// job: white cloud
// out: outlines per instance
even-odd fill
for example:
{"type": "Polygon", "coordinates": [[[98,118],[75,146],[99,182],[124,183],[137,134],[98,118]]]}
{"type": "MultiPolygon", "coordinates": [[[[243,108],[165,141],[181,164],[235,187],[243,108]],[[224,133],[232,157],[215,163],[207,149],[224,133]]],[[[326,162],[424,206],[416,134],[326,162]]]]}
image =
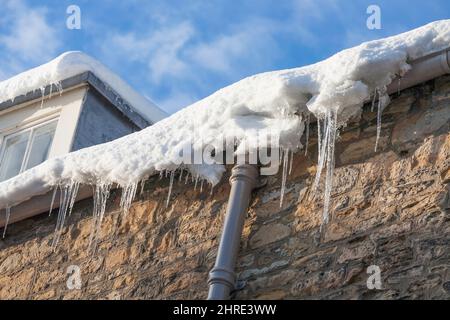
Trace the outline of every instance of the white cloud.
{"type": "MultiPolygon", "coordinates": [[[[202,25],[193,24],[186,16],[173,16],[155,21],[147,32],[136,31],[125,33],[109,30],[110,34],[103,38],[102,48],[103,60],[114,66],[125,61],[126,64],[134,63],[140,74],[147,74],[147,90],[156,94],[154,98],[165,110],[172,111],[191,102],[193,97],[200,96],[219,88],[215,84],[230,83],[250,74],[270,69],[276,61],[283,57],[283,51],[279,48],[279,38],[288,37],[293,41],[300,42],[305,46],[315,47],[320,41],[311,26],[318,20],[324,20],[323,5],[327,6],[328,11],[339,12],[335,0],[326,0],[320,4],[312,0],[292,0],[290,4],[291,12],[283,19],[267,18],[256,12],[242,20],[224,24],[217,32],[202,29],[202,25]]],[[[202,8],[202,15],[208,15],[208,8],[202,8]]],[[[146,86],[139,83],[140,87],[146,86]]]]}
{"type": "Polygon", "coordinates": [[[196,29],[189,21],[171,21],[171,25],[165,25],[142,35],[136,32],[123,34],[113,33],[105,39],[101,46],[104,57],[111,65],[126,61],[147,67],[148,80],[150,80],[149,91],[153,91],[151,87],[164,85],[168,88],[165,94],[154,99],[166,110],[170,112],[195,101],[199,91],[212,87],[208,80],[212,76],[217,76],[225,79],[236,80],[244,75],[252,72],[254,68],[263,68],[271,62],[273,57],[279,53],[275,35],[279,27],[270,20],[254,19],[249,19],[245,22],[235,26],[231,29],[206,40],[202,36],[202,30],[196,29]]]}
{"type": "Polygon", "coordinates": [[[7,61],[8,69],[2,64],[4,69],[0,73],[6,74],[15,73],[22,70],[23,66],[32,63],[41,63],[54,57],[57,49],[61,43],[54,28],[51,27],[47,20],[47,10],[42,7],[32,7],[20,0],[0,0],[0,6],[2,9],[2,17],[0,21],[0,48],[3,61],[7,61]]]}
{"type": "Polygon", "coordinates": [[[185,107],[193,103],[198,100],[198,97],[192,95],[192,94],[185,92],[172,92],[167,98],[160,100],[156,101],[158,106],[161,106],[164,110],[170,114],[175,112],[179,110],[181,106],[182,107],[185,107]]]}
{"type": "Polygon", "coordinates": [[[236,27],[237,32],[232,32],[220,35],[208,42],[199,42],[194,46],[187,49],[189,57],[194,62],[201,68],[207,69],[227,76],[242,72],[242,69],[247,69],[262,64],[277,54],[277,45],[275,40],[276,26],[269,21],[253,20],[236,27]]]}
{"type": "Polygon", "coordinates": [[[146,64],[153,82],[158,83],[163,79],[171,78],[182,79],[192,78],[193,70],[203,69],[227,76],[232,75],[243,68],[247,69],[260,63],[269,60],[278,53],[275,37],[276,32],[281,28],[270,20],[250,19],[244,23],[236,26],[230,31],[220,34],[208,40],[199,40],[199,33],[190,22],[175,23],[170,26],[165,26],[144,35],[135,33],[113,34],[103,43],[103,52],[111,59],[118,60],[116,56],[126,57],[127,60],[146,64]]]}
{"type": "Polygon", "coordinates": [[[158,82],[163,77],[180,75],[187,70],[187,65],[180,56],[180,52],[186,44],[194,35],[194,29],[191,24],[186,21],[177,25],[169,27],[165,27],[144,36],[139,36],[135,33],[121,34],[116,34],[112,36],[110,42],[104,44],[104,51],[109,51],[112,46],[128,59],[144,63],[148,66],[151,78],[154,82],[158,82]]]}

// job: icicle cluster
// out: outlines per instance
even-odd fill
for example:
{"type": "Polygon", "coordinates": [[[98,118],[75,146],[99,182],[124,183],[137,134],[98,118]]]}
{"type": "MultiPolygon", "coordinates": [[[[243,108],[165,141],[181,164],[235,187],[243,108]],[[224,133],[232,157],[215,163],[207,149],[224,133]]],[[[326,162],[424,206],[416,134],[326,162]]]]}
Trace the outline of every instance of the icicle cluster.
{"type": "MultiPolygon", "coordinates": [[[[126,217],[137,190],[138,184],[147,178],[159,172],[170,179],[166,205],[170,203],[176,170],[181,170],[179,180],[193,180],[195,190],[199,183],[201,192],[205,180],[213,186],[219,182],[225,169],[221,164],[190,165],[179,161],[179,150],[195,141],[202,146],[219,144],[218,135],[233,136],[240,142],[249,142],[252,138],[246,133],[258,130],[274,131],[280,139],[280,161],[283,165],[280,202],[281,206],[285,197],[287,176],[292,170],[292,157],[306,121],[306,155],[309,136],[309,116],[314,115],[318,120],[318,159],[317,172],[313,185],[315,192],[323,174],[325,183],[323,214],[324,223],[328,221],[334,168],[334,147],[339,125],[360,114],[364,103],[373,96],[372,107],[377,102],[377,136],[374,148],[378,151],[381,132],[381,115],[389,100],[385,89],[397,75],[402,75],[410,68],[408,61],[447,48],[450,41],[450,19],[434,22],[418,29],[392,37],[365,43],[338,53],[319,63],[299,68],[270,72],[249,77],[216,92],[143,130],[113,141],[51,159],[38,166],[0,184],[0,208],[5,209],[8,217],[11,207],[40,194],[44,194],[57,187],[60,193],[60,199],[55,241],[57,243],[66,218],[70,213],[80,184],[96,185],[94,218],[101,223],[104,212],[103,205],[109,195],[109,189],[114,185],[123,188],[120,204],[126,217]]],[[[50,63],[0,83],[0,101],[4,101],[59,81],[82,72],[91,71],[103,79],[109,80],[109,84],[134,107],[145,106],[154,113],[158,119],[162,118],[156,107],[140,99],[128,86],[98,63],[80,53],[67,53],[50,63]]],[[[54,191],[51,210],[54,205],[56,191],[54,191]]]]}

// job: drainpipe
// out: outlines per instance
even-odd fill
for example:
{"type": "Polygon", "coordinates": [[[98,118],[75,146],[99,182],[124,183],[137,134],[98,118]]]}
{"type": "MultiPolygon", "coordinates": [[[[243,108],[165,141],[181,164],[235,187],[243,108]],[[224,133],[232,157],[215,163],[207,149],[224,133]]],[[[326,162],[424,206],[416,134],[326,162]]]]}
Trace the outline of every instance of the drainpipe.
{"type": "Polygon", "coordinates": [[[388,95],[416,85],[450,73],[450,50],[448,47],[447,49],[431,54],[410,62],[411,68],[403,77],[395,79],[392,82],[387,88],[388,95]]]}
{"type": "Polygon", "coordinates": [[[242,164],[234,166],[230,179],[231,189],[222,233],[215,264],[209,274],[208,282],[209,288],[208,300],[229,300],[231,291],[235,289],[236,280],[235,266],[239,249],[242,231],[250,200],[251,193],[256,184],[259,173],[256,165],[242,164]]]}

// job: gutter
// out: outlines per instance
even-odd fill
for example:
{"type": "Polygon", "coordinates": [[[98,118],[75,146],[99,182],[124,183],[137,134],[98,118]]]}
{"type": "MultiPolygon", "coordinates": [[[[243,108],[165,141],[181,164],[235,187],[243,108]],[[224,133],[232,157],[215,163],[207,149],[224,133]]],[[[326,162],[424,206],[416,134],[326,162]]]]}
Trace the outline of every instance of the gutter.
{"type": "Polygon", "coordinates": [[[398,77],[391,82],[391,83],[387,88],[387,93],[392,94],[405,89],[412,87],[416,85],[450,73],[450,48],[425,56],[410,62],[411,68],[403,77],[398,77]]]}

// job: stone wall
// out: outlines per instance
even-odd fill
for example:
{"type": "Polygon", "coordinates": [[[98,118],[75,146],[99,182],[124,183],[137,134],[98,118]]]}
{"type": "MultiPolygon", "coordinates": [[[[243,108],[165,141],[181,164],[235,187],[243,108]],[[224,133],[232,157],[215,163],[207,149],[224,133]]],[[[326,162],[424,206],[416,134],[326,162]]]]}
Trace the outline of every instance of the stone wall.
{"type": "MultiPolygon", "coordinates": [[[[378,153],[374,151],[376,128],[376,114],[367,106],[361,119],[351,124],[341,132],[336,151],[336,165],[330,223],[321,227],[323,185],[314,195],[310,188],[315,172],[317,146],[312,136],[307,157],[299,154],[294,159],[293,171],[288,177],[285,201],[280,209],[280,175],[262,178],[263,186],[255,191],[244,229],[238,264],[240,290],[234,296],[240,299],[382,299],[450,298],[450,76],[442,78],[402,92],[383,113],[382,131],[378,153]],[[368,278],[367,267],[376,264],[381,270],[382,290],[368,290],[366,283],[368,278]]],[[[146,183],[143,193],[137,196],[125,220],[119,211],[120,190],[111,195],[95,254],[88,249],[91,226],[92,201],[88,200],[77,203],[55,253],[50,249],[57,215],[44,214],[9,226],[6,238],[0,241],[0,298],[61,299],[204,299],[207,294],[207,275],[214,262],[229,190],[227,178],[211,192],[210,187],[194,190],[193,184],[175,183],[169,208],[165,206],[169,180],[153,177],[146,183]],[[81,274],[81,289],[69,290],[67,268],[72,265],[79,266],[81,274]]]]}

